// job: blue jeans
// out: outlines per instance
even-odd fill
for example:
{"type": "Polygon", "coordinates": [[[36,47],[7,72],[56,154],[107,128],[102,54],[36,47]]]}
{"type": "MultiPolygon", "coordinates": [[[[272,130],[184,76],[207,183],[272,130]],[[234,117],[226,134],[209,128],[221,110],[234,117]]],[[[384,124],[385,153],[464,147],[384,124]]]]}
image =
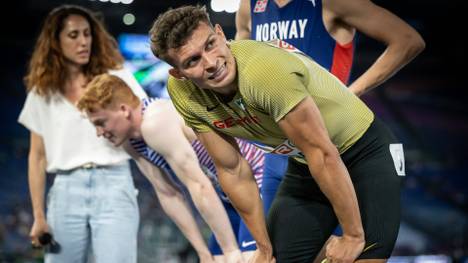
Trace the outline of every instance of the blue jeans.
{"type": "Polygon", "coordinates": [[[91,249],[96,263],[137,262],[137,234],[139,222],[139,211],[136,198],[137,192],[134,186],[129,167],[129,162],[123,164],[98,168],[77,169],[57,173],[53,185],[48,194],[47,207],[47,220],[54,238],[61,247],[59,254],[45,253],[45,263],[66,262],[87,262],[89,248],[91,249]]]}

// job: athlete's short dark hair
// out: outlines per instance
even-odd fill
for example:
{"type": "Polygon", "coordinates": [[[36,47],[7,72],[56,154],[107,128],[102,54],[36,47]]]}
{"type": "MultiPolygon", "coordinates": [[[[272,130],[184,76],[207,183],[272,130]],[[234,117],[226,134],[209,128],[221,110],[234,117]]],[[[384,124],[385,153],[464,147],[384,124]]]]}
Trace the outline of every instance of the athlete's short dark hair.
{"type": "Polygon", "coordinates": [[[198,27],[201,22],[205,23],[213,28],[213,26],[211,22],[205,6],[198,6],[185,6],[174,9],[170,9],[158,17],[154,23],[149,33],[150,33],[151,50],[155,56],[171,64],[172,64],[167,54],[169,49],[176,49],[184,45],[194,30],[198,27]]]}

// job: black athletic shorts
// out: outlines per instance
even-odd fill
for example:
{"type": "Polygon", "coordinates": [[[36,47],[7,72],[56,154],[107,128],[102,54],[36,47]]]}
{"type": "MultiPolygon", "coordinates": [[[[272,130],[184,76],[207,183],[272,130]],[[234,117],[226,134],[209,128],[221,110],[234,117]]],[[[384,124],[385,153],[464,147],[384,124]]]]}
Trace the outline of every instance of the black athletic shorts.
{"type": "MultiPolygon", "coordinates": [[[[362,137],[341,156],[350,174],[357,196],[365,234],[366,243],[365,248],[370,247],[360,255],[358,259],[386,259],[391,255],[398,233],[400,221],[400,193],[401,175],[404,175],[404,159],[402,146],[398,142],[392,133],[377,117],[362,137]]],[[[277,262],[311,263],[338,224],[333,208],[311,175],[307,165],[298,162],[290,158],[287,171],[280,186],[268,216],[268,229],[277,262]]]]}

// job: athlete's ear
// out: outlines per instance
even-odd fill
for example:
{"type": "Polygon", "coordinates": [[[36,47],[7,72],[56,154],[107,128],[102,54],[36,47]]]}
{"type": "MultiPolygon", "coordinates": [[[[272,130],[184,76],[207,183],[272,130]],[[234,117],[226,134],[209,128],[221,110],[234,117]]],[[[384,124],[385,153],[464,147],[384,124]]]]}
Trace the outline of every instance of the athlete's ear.
{"type": "Polygon", "coordinates": [[[122,112],[126,119],[127,118],[130,116],[130,113],[132,109],[129,105],[125,103],[121,103],[119,106],[119,110],[122,112]]]}
{"type": "Polygon", "coordinates": [[[186,77],[184,76],[183,75],[178,69],[174,68],[170,68],[168,72],[169,72],[170,75],[178,79],[182,80],[186,80],[186,77]]]}
{"type": "Polygon", "coordinates": [[[214,29],[216,34],[220,35],[220,36],[226,40],[226,38],[222,28],[219,24],[215,24],[214,29]]]}

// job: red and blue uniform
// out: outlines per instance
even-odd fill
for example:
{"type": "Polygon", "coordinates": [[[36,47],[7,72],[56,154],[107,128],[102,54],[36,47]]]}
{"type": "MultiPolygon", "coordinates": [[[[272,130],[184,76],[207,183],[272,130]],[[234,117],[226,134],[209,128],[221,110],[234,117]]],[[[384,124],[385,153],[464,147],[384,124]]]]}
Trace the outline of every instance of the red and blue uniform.
{"type": "Polygon", "coordinates": [[[294,46],[309,56],[340,79],[343,83],[348,84],[351,69],[353,60],[354,46],[354,41],[343,45],[337,43],[327,31],[323,21],[322,12],[322,4],[321,0],[292,0],[284,6],[280,8],[274,0],[251,0],[251,39],[259,41],[269,41],[275,39],[281,39],[294,46]]]}

